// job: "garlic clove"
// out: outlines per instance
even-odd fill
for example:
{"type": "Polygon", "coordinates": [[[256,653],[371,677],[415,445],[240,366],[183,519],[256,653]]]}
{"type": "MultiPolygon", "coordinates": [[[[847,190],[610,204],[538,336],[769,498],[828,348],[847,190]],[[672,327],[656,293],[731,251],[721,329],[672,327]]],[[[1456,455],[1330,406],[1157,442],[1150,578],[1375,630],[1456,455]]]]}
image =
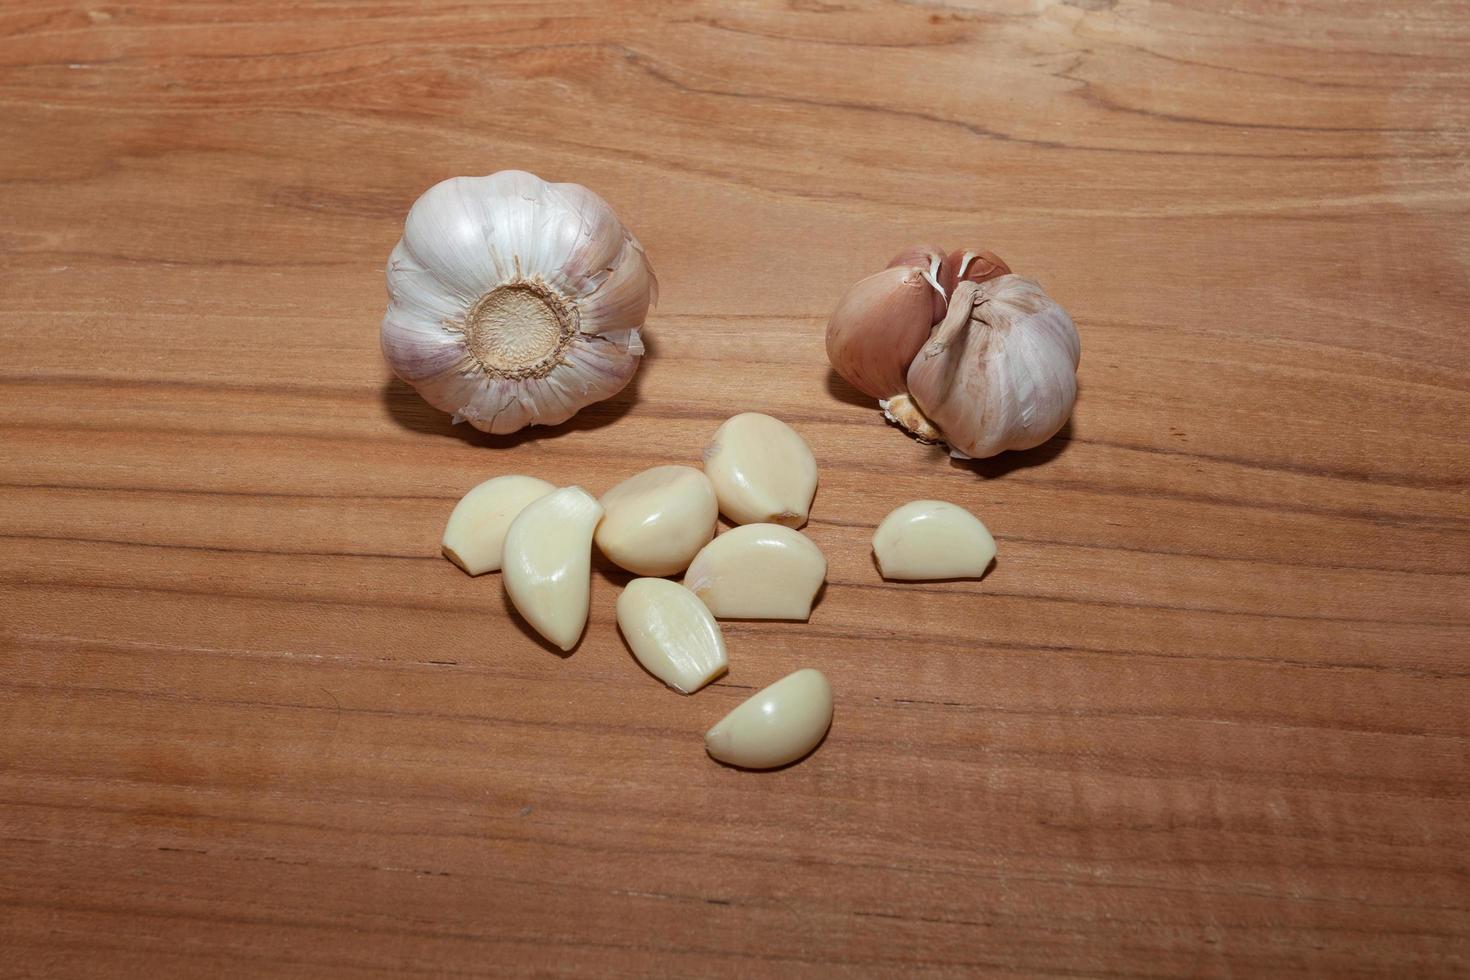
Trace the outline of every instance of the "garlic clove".
{"type": "Polygon", "coordinates": [[[582,488],[573,486],[558,489],[527,505],[511,523],[503,548],[503,583],[514,607],[540,635],[566,652],[576,645],[586,624],[590,602],[590,561],[593,532],[604,511],[600,503],[582,488]]]}
{"type": "Polygon", "coordinates": [[[505,171],[480,178],[452,178],[430,188],[414,204],[386,269],[390,302],[381,327],[382,352],[398,377],[412,385],[432,405],[487,432],[508,433],[532,424],[559,424],[587,405],[622,391],[636,370],[643,348],[639,333],[657,285],[642,248],[601,198],[578,184],[550,184],[524,171],[505,171]]]}
{"type": "Polygon", "coordinates": [[[441,544],[442,554],[472,576],[500,569],[504,540],[514,518],[529,504],[555,490],[555,485],[533,477],[520,475],[506,475],[487,480],[468,491],[456,505],[447,522],[441,544]]]}
{"type": "Polygon", "coordinates": [[[716,760],[734,766],[751,769],[770,769],[786,765],[807,756],[822,740],[832,722],[833,706],[831,685],[821,672],[807,668],[797,671],[768,686],[735,708],[707,732],[705,739],[707,752],[716,760]]]}
{"type": "Polygon", "coordinates": [[[888,264],[888,268],[909,267],[923,270],[924,277],[934,290],[931,296],[932,305],[931,324],[936,324],[945,316],[948,294],[952,286],[952,275],[947,257],[941,248],[931,245],[914,245],[901,250],[888,264]]]}
{"type": "Polygon", "coordinates": [[[947,257],[945,267],[948,278],[945,282],[947,292],[952,297],[954,288],[959,282],[966,281],[978,283],[1012,273],[1006,263],[992,252],[981,250],[956,250],[947,257]]]}
{"type": "Polygon", "coordinates": [[[681,693],[692,694],[726,671],[728,664],[725,646],[720,628],[707,608],[693,593],[679,584],[661,578],[641,578],[631,581],[620,595],[617,604],[617,619],[619,627],[640,664],[657,678],[681,693]]]}
{"type": "Polygon", "coordinates": [[[948,502],[933,500],[918,500],[903,505],[893,511],[880,523],[873,537],[873,549],[883,578],[893,580],[924,580],[958,578],[980,578],[996,556],[996,547],[993,537],[983,523],[966,510],[948,502]]]}
{"type": "Polygon", "coordinates": [[[817,483],[817,466],[809,446],[791,427],[768,415],[747,412],[732,417],[720,426],[704,453],[704,467],[716,493],[720,512],[737,524],[772,523],[798,528],[806,524],[817,483]]]}
{"type": "Polygon", "coordinates": [[[698,551],[714,537],[718,518],[718,507],[714,488],[705,473],[688,466],[668,465],[648,469],[611,488],[599,499],[606,513],[595,534],[596,546],[616,565],[640,575],[661,576],[683,572],[698,551]]]}
{"type": "Polygon", "coordinates": [[[981,283],[958,282],[946,317],[909,367],[907,379],[909,393],[915,405],[957,453],[972,458],[986,458],[1007,450],[1023,450],[1038,446],[1056,434],[1069,418],[1077,395],[1076,372],[1080,357],[1080,340],[1070,317],[1035,281],[1009,273],[981,283]]]}
{"type": "Polygon", "coordinates": [[[928,339],[934,321],[935,288],[925,279],[925,271],[916,266],[892,267],[858,281],[842,296],[828,323],[825,345],[832,367],[858,390],[882,400],[906,391],[906,371],[914,356],[928,339]]]}
{"type": "Polygon", "coordinates": [[[615,331],[641,327],[651,306],[656,300],[656,278],[640,247],[630,236],[612,268],[596,280],[579,301],[580,322],[579,329],[585,334],[608,335],[615,331]]]}
{"type": "Polygon", "coordinates": [[[808,538],[789,528],[772,524],[752,524],[738,527],[716,537],[697,554],[684,577],[683,584],[703,601],[717,619],[754,619],[807,620],[816,595],[825,579],[827,563],[820,550],[808,538]]]}

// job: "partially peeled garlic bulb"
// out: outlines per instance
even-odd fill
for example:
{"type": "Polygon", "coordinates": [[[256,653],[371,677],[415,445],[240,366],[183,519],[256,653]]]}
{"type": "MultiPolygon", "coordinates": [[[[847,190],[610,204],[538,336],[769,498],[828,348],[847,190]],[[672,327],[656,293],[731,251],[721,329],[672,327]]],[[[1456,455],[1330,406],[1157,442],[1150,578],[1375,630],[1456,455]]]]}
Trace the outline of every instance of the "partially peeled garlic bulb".
{"type": "Polygon", "coordinates": [[[923,441],[948,442],[953,456],[977,459],[1038,446],[1054,436],[1068,420],[1076,399],[1080,341],[1071,317],[1034,281],[1014,274],[1000,258],[985,251],[957,251],[946,255],[931,246],[913,246],[897,255],[888,269],[857,282],[840,301],[827,327],[827,350],[833,368],[858,389],[877,399],[886,416],[923,441]]]}
{"type": "Polygon", "coordinates": [[[532,424],[563,423],[583,407],[616,394],[630,382],[644,350],[639,333],[658,285],[642,248],[601,198],[580,184],[546,182],[528,172],[509,170],[482,177],[455,177],[431,187],[413,205],[387,267],[388,306],[380,332],[383,353],[397,376],[417,389],[429,404],[490,433],[510,433],[532,424]]]}

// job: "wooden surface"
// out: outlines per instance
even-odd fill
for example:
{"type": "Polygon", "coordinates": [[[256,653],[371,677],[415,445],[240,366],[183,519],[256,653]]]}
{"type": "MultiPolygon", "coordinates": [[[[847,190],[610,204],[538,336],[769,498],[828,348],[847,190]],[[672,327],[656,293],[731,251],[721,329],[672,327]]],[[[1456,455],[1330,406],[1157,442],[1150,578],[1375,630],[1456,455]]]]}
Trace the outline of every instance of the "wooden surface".
{"type": "Polygon", "coordinates": [[[650,975],[1463,976],[1470,972],[1470,215],[1470,9],[1460,3],[1085,0],[1017,3],[57,3],[10,0],[0,13],[0,973],[7,977],[650,975]],[[744,409],[787,418],[814,446],[823,479],[809,533],[830,557],[830,583],[809,624],[729,624],[730,677],[690,699],[664,690],[636,667],[613,625],[621,574],[598,570],[587,638],[566,660],[546,652],[507,612],[496,577],[472,580],[437,555],[438,533],[461,491],[509,470],[601,490],[647,465],[692,461],[719,420],[744,409]],[[597,188],[646,244],[664,287],[634,388],[554,431],[493,439],[450,424],[389,375],[377,351],[384,262],[412,199],[439,178],[511,167],[597,188]],[[1064,437],[1029,453],[963,466],[890,430],[824,363],[824,319],[844,287],[917,239],[992,248],[1070,307],[1083,335],[1080,405],[1064,437]],[[706,759],[701,732],[754,689],[808,664],[828,673],[839,697],[831,737],[806,763],[770,775],[738,773],[706,759]],[[890,508],[919,496],[959,501],[994,528],[1001,559],[984,583],[884,585],[867,554],[871,530],[890,508]]]}

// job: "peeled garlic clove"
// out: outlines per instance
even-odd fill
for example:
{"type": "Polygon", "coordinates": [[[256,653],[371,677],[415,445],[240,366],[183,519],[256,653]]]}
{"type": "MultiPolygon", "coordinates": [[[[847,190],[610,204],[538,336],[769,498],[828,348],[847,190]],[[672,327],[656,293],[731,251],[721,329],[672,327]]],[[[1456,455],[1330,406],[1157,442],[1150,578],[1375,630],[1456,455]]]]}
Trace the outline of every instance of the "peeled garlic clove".
{"type": "Polygon", "coordinates": [[[883,400],[906,391],[906,371],[914,356],[928,339],[935,318],[934,299],[938,292],[926,277],[926,271],[916,266],[891,267],[856,282],[843,297],[829,320],[826,336],[827,353],[832,367],[859,391],[883,400]]]}
{"type": "Polygon", "coordinates": [[[503,548],[503,578],[506,591],[516,609],[539,634],[566,652],[575,647],[588,618],[590,595],[590,561],[593,533],[604,512],[599,502],[579,486],[561,488],[527,505],[510,525],[503,548]]]}
{"type": "Polygon", "coordinates": [[[952,286],[952,274],[947,257],[941,248],[931,245],[914,245],[901,250],[888,264],[888,268],[901,267],[917,268],[923,271],[926,281],[933,287],[931,324],[937,324],[945,315],[948,294],[952,286]]]}
{"type": "Polygon", "coordinates": [[[554,485],[536,478],[522,475],[507,475],[490,479],[473,488],[457,503],[446,525],[441,545],[443,554],[472,576],[501,568],[503,544],[511,523],[526,505],[556,490],[554,485]]]}
{"type": "Polygon", "coordinates": [[[946,273],[949,277],[944,283],[947,291],[951,296],[958,282],[966,281],[978,283],[1012,273],[1006,263],[992,252],[981,250],[956,250],[947,257],[945,264],[946,273]]]}
{"type": "Polygon", "coordinates": [[[724,641],[719,627],[705,605],[692,592],[678,584],[661,578],[642,578],[631,581],[620,595],[617,604],[617,622],[639,663],[657,678],[681,693],[693,693],[726,671],[728,664],[724,641]]]}
{"type": "Polygon", "coordinates": [[[684,585],[701,599],[715,617],[725,619],[760,619],[807,620],[816,595],[826,577],[827,561],[820,551],[808,538],[789,528],[772,524],[751,524],[733,529],[715,538],[698,553],[684,576],[684,585]]]}
{"type": "Polygon", "coordinates": [[[767,687],[738,706],[707,732],[705,740],[708,753],[718,761],[748,769],[770,769],[788,764],[804,757],[819,744],[830,726],[833,712],[831,685],[820,671],[808,668],[795,672],[767,687]]]}
{"type": "Polygon", "coordinates": [[[759,413],[742,413],[723,422],[704,453],[704,469],[715,489],[720,512],[737,524],[767,522],[798,528],[806,524],[817,483],[816,463],[808,445],[794,430],[776,418],[759,413]]]}
{"type": "Polygon", "coordinates": [[[984,459],[1006,450],[1030,449],[1050,439],[1067,422],[1077,396],[1076,371],[1080,358],[1080,341],[1070,316],[1034,281],[1011,273],[979,284],[963,280],[956,287],[947,316],[910,366],[907,379],[912,400],[958,455],[984,459]]]}
{"type": "Polygon", "coordinates": [[[415,201],[387,267],[388,307],[381,327],[381,349],[397,376],[414,387],[432,405],[487,432],[510,433],[530,424],[560,424],[585,406],[618,393],[631,379],[643,350],[639,334],[656,285],[642,248],[601,198],[578,184],[550,184],[527,172],[509,170],[483,177],[456,177],[437,184],[415,201]]]}
{"type": "Polygon", "coordinates": [[[981,577],[997,553],[994,539],[984,524],[966,510],[948,502],[933,500],[917,500],[895,509],[880,523],[873,537],[873,549],[883,578],[893,580],[921,580],[981,577]]]}
{"type": "Polygon", "coordinates": [[[641,575],[662,576],[682,572],[698,551],[714,537],[718,516],[718,506],[713,485],[704,473],[689,466],[667,465],[646,470],[610,489],[599,499],[606,513],[594,536],[599,549],[618,566],[641,575]]]}

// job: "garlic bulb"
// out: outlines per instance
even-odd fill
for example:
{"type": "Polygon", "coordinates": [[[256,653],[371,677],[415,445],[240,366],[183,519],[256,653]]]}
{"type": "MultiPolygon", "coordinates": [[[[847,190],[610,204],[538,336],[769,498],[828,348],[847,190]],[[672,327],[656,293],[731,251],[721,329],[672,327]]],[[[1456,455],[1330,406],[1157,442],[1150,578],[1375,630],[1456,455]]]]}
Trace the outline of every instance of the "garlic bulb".
{"type": "Polygon", "coordinates": [[[966,280],[957,283],[947,316],[912,363],[907,376],[910,395],[924,417],[942,432],[955,456],[985,459],[1006,450],[1030,449],[1050,439],[1067,421],[1076,397],[1076,372],[1080,356],[1080,341],[1069,315],[1032,280],[1011,273],[977,284],[966,280]]]}
{"type": "Polygon", "coordinates": [[[1035,281],[1013,274],[1003,260],[986,250],[958,250],[946,256],[933,246],[913,246],[898,254],[889,268],[856,283],[839,302],[827,328],[827,350],[834,370],[861,391],[878,399],[884,414],[922,441],[949,443],[952,456],[981,459],[1009,449],[1030,449],[1050,439],[1068,421],[1076,396],[1076,373],[1081,343],[1070,317],[1035,281]],[[948,298],[944,318],[931,318],[930,296],[948,298]]]}
{"type": "Polygon", "coordinates": [[[602,199],[580,184],[550,184],[527,172],[509,170],[482,177],[455,177],[431,187],[414,204],[387,265],[388,306],[381,329],[382,351],[397,376],[414,387],[432,405],[488,433],[510,433],[532,424],[561,424],[583,407],[622,391],[634,374],[643,350],[639,332],[658,286],[641,246],[602,199]]]}

